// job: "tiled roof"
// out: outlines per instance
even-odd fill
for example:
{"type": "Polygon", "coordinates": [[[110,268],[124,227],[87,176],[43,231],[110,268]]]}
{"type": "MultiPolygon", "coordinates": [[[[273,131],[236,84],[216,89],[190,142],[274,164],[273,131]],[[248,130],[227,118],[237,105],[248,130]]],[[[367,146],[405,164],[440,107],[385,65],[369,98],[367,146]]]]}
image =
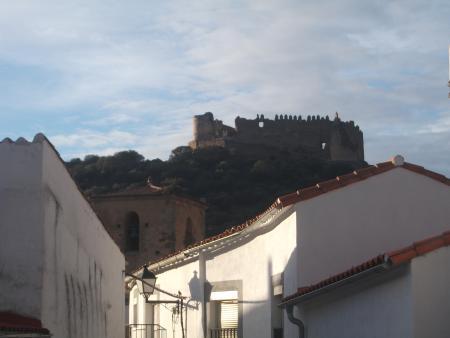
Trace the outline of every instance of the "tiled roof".
{"type": "Polygon", "coordinates": [[[36,319],[27,317],[13,313],[9,312],[0,312],[0,336],[6,332],[11,333],[16,333],[39,334],[49,336],[50,334],[49,330],[42,327],[41,321],[36,319]]]}
{"type": "Polygon", "coordinates": [[[144,185],[146,186],[142,186],[128,189],[121,191],[109,193],[104,193],[106,194],[99,195],[99,197],[117,196],[142,195],[158,195],[162,194],[162,193],[161,189],[155,189],[148,185],[144,185]]]}
{"type": "Polygon", "coordinates": [[[409,262],[416,257],[420,256],[443,247],[450,245],[450,230],[438,236],[432,237],[415,243],[407,247],[394,251],[379,255],[359,265],[352,267],[345,271],[327,278],[319,282],[309,286],[298,288],[296,293],[285,298],[284,298],[282,303],[291,302],[295,303],[295,300],[319,290],[344,280],[362,273],[368,270],[387,263],[391,268],[409,262]]]}
{"type": "Polygon", "coordinates": [[[150,262],[151,265],[160,263],[172,257],[176,256],[189,249],[193,249],[218,240],[223,239],[240,232],[247,228],[265,216],[271,213],[275,210],[284,208],[293,204],[319,196],[328,192],[342,188],[352,184],[400,167],[405,169],[425,176],[447,185],[450,185],[450,179],[445,176],[426,169],[424,167],[404,162],[402,157],[397,155],[390,161],[380,163],[363,168],[342,176],[338,176],[334,179],[317,183],[317,184],[280,197],[267,209],[262,213],[247,221],[239,225],[231,227],[223,232],[195,243],[185,248],[170,254],[155,261],[150,262]]]}
{"type": "Polygon", "coordinates": [[[169,193],[161,189],[158,189],[153,186],[149,185],[145,185],[124,190],[116,192],[107,193],[99,195],[92,196],[90,199],[94,201],[97,200],[102,199],[126,197],[149,196],[158,197],[166,197],[168,196],[189,203],[198,205],[205,208],[208,206],[200,200],[179,194],[169,193]]]}
{"type": "Polygon", "coordinates": [[[394,163],[394,161],[390,161],[381,163],[361,169],[355,171],[349,174],[339,176],[334,179],[322,182],[308,188],[300,189],[295,192],[279,197],[277,201],[279,205],[283,207],[289,205],[302,201],[307,200],[326,193],[349,185],[372,177],[399,167],[431,178],[447,185],[450,185],[450,179],[440,174],[431,171],[419,166],[405,162],[399,165],[394,163]]]}

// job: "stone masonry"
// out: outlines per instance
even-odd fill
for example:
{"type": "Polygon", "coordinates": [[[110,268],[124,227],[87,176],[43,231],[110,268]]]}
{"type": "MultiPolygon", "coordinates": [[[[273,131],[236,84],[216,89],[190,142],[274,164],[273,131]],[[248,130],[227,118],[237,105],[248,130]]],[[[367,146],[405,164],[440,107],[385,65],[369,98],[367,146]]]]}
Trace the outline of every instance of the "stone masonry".
{"type": "Polygon", "coordinates": [[[126,271],[130,271],[151,261],[155,260],[204,238],[205,220],[205,213],[206,205],[201,202],[173,194],[166,194],[147,186],[121,192],[95,196],[91,200],[93,206],[109,233],[125,255],[127,263],[126,271]]]}
{"type": "Polygon", "coordinates": [[[194,139],[188,145],[193,149],[216,146],[223,147],[251,156],[255,154],[271,154],[272,152],[287,151],[296,153],[300,155],[318,157],[326,160],[360,162],[364,161],[364,154],[363,133],[353,121],[345,122],[340,120],[338,113],[332,121],[329,117],[309,116],[305,119],[301,116],[285,115],[276,115],[274,120],[268,119],[259,114],[256,119],[236,118],[234,128],[223,124],[220,120],[215,119],[212,113],[208,112],[201,115],[197,115],[193,117],[194,139]]]}

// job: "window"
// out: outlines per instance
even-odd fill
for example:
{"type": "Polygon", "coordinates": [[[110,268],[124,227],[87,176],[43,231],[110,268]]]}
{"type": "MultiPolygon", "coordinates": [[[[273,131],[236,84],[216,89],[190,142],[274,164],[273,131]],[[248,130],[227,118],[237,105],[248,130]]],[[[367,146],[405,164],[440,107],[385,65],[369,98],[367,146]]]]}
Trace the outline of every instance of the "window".
{"type": "Polygon", "coordinates": [[[138,251],[139,249],[139,218],[136,212],[129,212],[126,216],[125,224],[126,238],[126,246],[125,248],[127,252],[132,251],[138,251]]]}
{"type": "Polygon", "coordinates": [[[212,314],[213,320],[211,332],[211,338],[238,338],[239,318],[239,314],[238,291],[229,291],[220,291],[211,293],[211,299],[214,312],[212,314]]]}
{"type": "Polygon", "coordinates": [[[186,221],[185,233],[184,238],[184,246],[188,246],[194,243],[195,241],[195,239],[193,235],[193,226],[192,221],[190,217],[188,217],[186,221]]]}
{"type": "Polygon", "coordinates": [[[238,304],[237,300],[225,300],[219,302],[220,320],[220,328],[225,329],[234,329],[238,327],[238,304]]]}

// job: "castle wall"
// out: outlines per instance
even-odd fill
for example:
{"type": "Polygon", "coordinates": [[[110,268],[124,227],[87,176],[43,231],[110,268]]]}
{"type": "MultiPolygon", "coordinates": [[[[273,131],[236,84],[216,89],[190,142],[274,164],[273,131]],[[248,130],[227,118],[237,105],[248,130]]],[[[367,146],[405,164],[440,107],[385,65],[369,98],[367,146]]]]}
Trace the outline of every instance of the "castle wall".
{"type": "Polygon", "coordinates": [[[337,117],[332,121],[328,117],[308,116],[304,119],[300,116],[277,115],[274,120],[267,119],[262,116],[252,120],[238,117],[236,118],[234,132],[230,132],[229,127],[214,119],[211,113],[194,117],[194,124],[198,123],[194,133],[194,140],[189,144],[193,149],[215,146],[228,147],[245,152],[253,152],[256,147],[294,152],[330,160],[364,161],[363,135],[358,126],[354,126],[354,121],[344,122],[337,117]],[[207,134],[201,131],[207,129],[207,134]]]}

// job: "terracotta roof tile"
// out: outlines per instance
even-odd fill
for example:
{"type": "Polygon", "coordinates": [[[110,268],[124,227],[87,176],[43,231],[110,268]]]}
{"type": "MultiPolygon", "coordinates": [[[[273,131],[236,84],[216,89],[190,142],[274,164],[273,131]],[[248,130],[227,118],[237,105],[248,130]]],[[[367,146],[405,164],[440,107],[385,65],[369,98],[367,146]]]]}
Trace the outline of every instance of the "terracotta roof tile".
{"type": "MultiPolygon", "coordinates": [[[[391,170],[398,168],[403,168],[428,177],[450,186],[450,179],[442,175],[428,170],[414,164],[406,163],[399,165],[394,164],[393,160],[362,168],[351,173],[339,176],[334,179],[317,183],[316,185],[301,189],[291,193],[278,197],[274,203],[266,210],[262,213],[240,225],[235,226],[217,235],[207,238],[188,247],[190,249],[201,246],[219,239],[227,237],[243,230],[257,221],[262,217],[275,209],[281,209],[299,202],[307,200],[361,181],[391,170]]],[[[151,264],[156,264],[181,253],[185,248],[161,258],[159,260],[151,262],[151,264]]]]}
{"type": "Polygon", "coordinates": [[[450,230],[440,235],[416,242],[407,247],[376,256],[363,263],[353,267],[345,271],[327,278],[309,286],[299,287],[296,293],[283,299],[283,303],[287,302],[308,294],[325,287],[350,277],[361,273],[370,269],[381,265],[387,262],[392,266],[397,266],[409,262],[416,257],[420,256],[446,246],[450,246],[450,230]]]}
{"type": "Polygon", "coordinates": [[[364,168],[360,169],[348,174],[339,176],[335,179],[319,183],[314,186],[297,190],[297,192],[281,196],[278,201],[283,207],[318,196],[325,193],[344,187],[394,169],[399,168],[403,168],[428,177],[448,185],[450,185],[450,179],[449,179],[443,175],[430,171],[414,164],[406,163],[397,166],[392,161],[388,161],[364,168]]]}
{"type": "Polygon", "coordinates": [[[161,189],[157,189],[153,186],[147,184],[147,185],[127,189],[120,191],[91,196],[90,200],[94,201],[108,198],[134,197],[138,196],[165,197],[169,197],[181,200],[190,203],[206,207],[206,204],[200,200],[180,194],[176,194],[167,192],[161,189]]]}
{"type": "Polygon", "coordinates": [[[9,312],[0,312],[0,332],[13,332],[30,333],[34,333],[46,335],[50,334],[48,329],[43,328],[41,321],[33,318],[27,317],[13,313],[9,312]]]}
{"type": "Polygon", "coordinates": [[[404,168],[409,170],[429,177],[433,179],[441,182],[445,184],[450,185],[450,180],[445,176],[435,172],[433,172],[422,167],[409,163],[405,163],[403,166],[404,168]]]}

